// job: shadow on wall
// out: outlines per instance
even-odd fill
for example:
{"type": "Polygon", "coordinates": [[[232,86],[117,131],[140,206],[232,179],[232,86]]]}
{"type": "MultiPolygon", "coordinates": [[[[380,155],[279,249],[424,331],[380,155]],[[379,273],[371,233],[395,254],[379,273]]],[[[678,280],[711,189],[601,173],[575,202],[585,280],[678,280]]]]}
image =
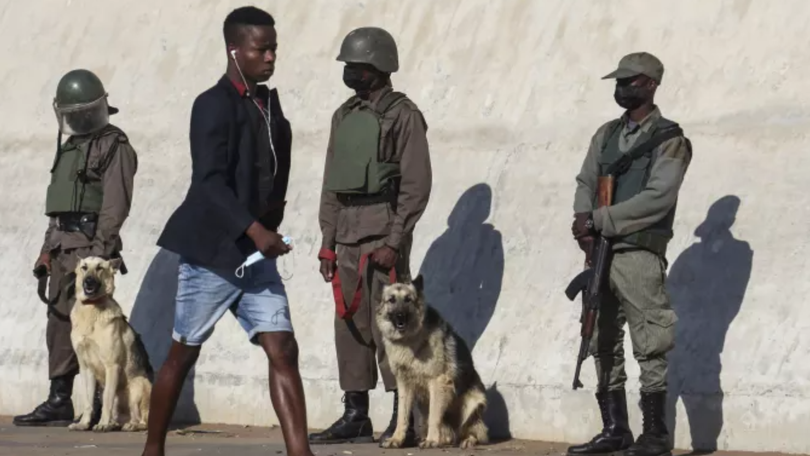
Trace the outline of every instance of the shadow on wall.
{"type": "Polygon", "coordinates": [[[698,451],[715,451],[723,424],[723,391],[720,383],[721,359],[725,338],[730,325],[740,310],[751,273],[753,252],[748,243],[734,238],[730,231],[740,205],[740,198],[730,195],[719,199],[709,208],[706,220],[693,233],[700,239],[684,251],[670,267],[668,285],[673,307],[678,317],[675,346],[669,357],[669,397],[667,411],[667,423],[673,437],[675,433],[676,405],[679,398],[683,401],[689,424],[693,450],[698,451]]]}
{"type": "MultiPolygon", "coordinates": [[[[464,192],[449,216],[447,230],[432,243],[425,256],[419,272],[424,277],[425,293],[429,303],[441,314],[466,342],[472,351],[492,318],[500,294],[504,268],[504,252],[501,234],[490,224],[486,223],[492,204],[492,190],[489,185],[482,183],[473,186],[464,192]]],[[[510,438],[508,413],[504,400],[494,383],[487,392],[488,406],[485,418],[492,439],[510,438]]]]}
{"type": "MultiPolygon", "coordinates": [[[[141,336],[155,372],[155,378],[160,367],[166,359],[172,341],[171,337],[173,325],[178,276],[178,255],[161,248],[147,270],[131,312],[130,323],[141,336]]],[[[201,422],[198,410],[194,402],[194,368],[192,368],[182,390],[172,421],[173,424],[197,424],[201,422]]]]}

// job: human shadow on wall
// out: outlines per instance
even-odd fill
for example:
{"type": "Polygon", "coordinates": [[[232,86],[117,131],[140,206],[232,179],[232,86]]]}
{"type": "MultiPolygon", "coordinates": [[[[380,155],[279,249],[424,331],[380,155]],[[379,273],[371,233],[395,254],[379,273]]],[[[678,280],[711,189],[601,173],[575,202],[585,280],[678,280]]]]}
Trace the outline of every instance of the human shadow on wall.
{"type": "Polygon", "coordinates": [[[677,316],[675,346],[669,356],[667,421],[673,440],[675,435],[676,407],[678,397],[683,401],[689,424],[693,450],[701,452],[717,451],[718,438],[723,425],[723,392],[720,380],[722,351],[729,327],[740,310],[751,274],[753,253],[748,243],[734,238],[730,230],[741,202],[737,196],[729,195],[719,199],[710,207],[705,221],[693,233],[700,239],[680,254],[670,269],[667,287],[677,316]]]}
{"type": "MultiPolygon", "coordinates": [[[[161,248],[148,268],[136,297],[129,320],[132,326],[141,336],[157,379],[157,373],[167,356],[172,341],[171,337],[174,319],[175,303],[178,283],[178,269],[179,263],[177,255],[161,248]]],[[[172,419],[173,428],[179,425],[192,425],[201,423],[199,412],[194,402],[194,377],[195,371],[193,366],[184,385],[172,419]]]]}
{"type": "MultiPolygon", "coordinates": [[[[427,300],[448,322],[466,342],[472,351],[492,318],[500,294],[504,269],[504,253],[501,233],[486,221],[490,214],[492,203],[492,189],[488,184],[482,183],[473,186],[463,193],[448,218],[448,229],[434,241],[426,253],[419,272],[424,277],[424,289],[427,300]]],[[[488,406],[484,419],[490,429],[490,437],[495,440],[510,438],[508,413],[504,400],[494,383],[487,392],[488,406]]]]}

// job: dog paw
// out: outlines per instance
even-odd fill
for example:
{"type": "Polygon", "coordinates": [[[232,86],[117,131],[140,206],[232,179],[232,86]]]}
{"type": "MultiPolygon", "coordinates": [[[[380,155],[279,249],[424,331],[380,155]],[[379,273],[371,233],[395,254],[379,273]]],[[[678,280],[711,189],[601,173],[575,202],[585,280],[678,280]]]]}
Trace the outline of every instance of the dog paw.
{"type": "Polygon", "coordinates": [[[478,442],[476,438],[472,437],[469,437],[465,439],[459,445],[461,449],[470,449],[474,448],[477,444],[478,442]]]}
{"type": "Polygon", "coordinates": [[[86,431],[90,429],[90,427],[89,423],[85,423],[79,422],[77,423],[69,424],[68,429],[71,431],[86,431]]]}
{"type": "Polygon", "coordinates": [[[127,423],[122,426],[121,430],[125,432],[139,432],[145,430],[146,428],[139,423],[135,423],[129,422],[131,423],[127,423]]]}
{"type": "Polygon", "coordinates": [[[438,448],[441,446],[439,441],[434,439],[427,439],[419,443],[419,448],[421,449],[425,449],[438,448]]]}
{"type": "Polygon", "coordinates": [[[114,431],[120,429],[120,425],[116,423],[110,423],[102,424],[100,423],[93,427],[93,431],[96,432],[107,432],[114,431]]]}
{"type": "Polygon", "coordinates": [[[381,446],[383,447],[381,448],[401,448],[404,441],[404,439],[391,437],[382,442],[381,446]]]}

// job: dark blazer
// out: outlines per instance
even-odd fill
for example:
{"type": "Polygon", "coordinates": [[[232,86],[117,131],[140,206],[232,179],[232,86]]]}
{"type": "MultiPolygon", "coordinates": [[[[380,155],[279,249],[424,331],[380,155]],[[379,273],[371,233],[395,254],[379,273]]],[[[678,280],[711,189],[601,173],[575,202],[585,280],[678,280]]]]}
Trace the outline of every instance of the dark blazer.
{"type": "MultiPolygon", "coordinates": [[[[256,161],[256,137],[259,133],[251,122],[246,103],[227,76],[223,76],[217,84],[198,95],[192,106],[189,137],[192,162],[191,183],[184,200],[169,218],[156,244],[178,254],[190,262],[213,268],[236,268],[257,248],[244,232],[260,215],[252,214],[249,209],[257,194],[256,174],[254,168],[256,161]]],[[[285,199],[289,175],[292,138],[291,124],[283,115],[276,90],[268,91],[266,87],[259,85],[258,95],[268,97],[272,120],[271,129],[279,167],[273,185],[273,198],[281,202],[285,199]]]]}

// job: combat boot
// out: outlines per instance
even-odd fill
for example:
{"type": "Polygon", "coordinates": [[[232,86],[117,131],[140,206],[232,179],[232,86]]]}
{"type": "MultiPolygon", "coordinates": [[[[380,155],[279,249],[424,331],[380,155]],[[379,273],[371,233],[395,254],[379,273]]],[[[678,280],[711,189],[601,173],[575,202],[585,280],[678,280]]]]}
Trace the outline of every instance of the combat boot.
{"type": "Polygon", "coordinates": [[[665,421],[666,391],[651,393],[641,393],[641,405],[643,416],[643,431],[636,441],[625,453],[626,456],[671,456],[671,452],[672,448],[669,442],[669,436],[665,421]]]}
{"type": "MultiPolygon", "coordinates": [[[[398,417],[398,391],[393,389],[394,399],[392,416],[388,426],[379,439],[379,444],[381,448],[383,443],[392,436],[396,428],[398,417]]],[[[402,448],[411,447],[416,447],[416,435],[414,425],[414,417],[412,412],[409,417],[409,422],[404,442],[403,440],[402,448]]]]}
{"type": "Polygon", "coordinates": [[[368,391],[362,392],[346,392],[343,398],[345,405],[344,414],[328,428],[322,432],[309,434],[310,444],[366,443],[373,443],[373,430],[372,423],[368,415],[369,403],[368,391]]]}
{"type": "Polygon", "coordinates": [[[71,397],[72,393],[74,376],[69,375],[52,379],[50,385],[50,391],[47,400],[36,407],[31,413],[24,415],[18,415],[13,418],[13,424],[17,426],[36,426],[65,427],[73,423],[74,415],[74,409],[71,397]]]}
{"type": "Polygon", "coordinates": [[[567,453],[572,456],[587,455],[599,455],[617,453],[629,448],[633,443],[633,434],[629,427],[626,397],[624,389],[610,391],[600,391],[595,394],[599,407],[603,425],[602,431],[586,443],[569,447],[567,453]]]}

